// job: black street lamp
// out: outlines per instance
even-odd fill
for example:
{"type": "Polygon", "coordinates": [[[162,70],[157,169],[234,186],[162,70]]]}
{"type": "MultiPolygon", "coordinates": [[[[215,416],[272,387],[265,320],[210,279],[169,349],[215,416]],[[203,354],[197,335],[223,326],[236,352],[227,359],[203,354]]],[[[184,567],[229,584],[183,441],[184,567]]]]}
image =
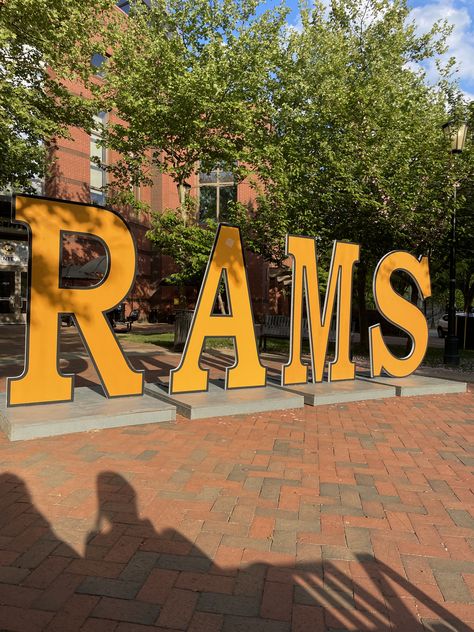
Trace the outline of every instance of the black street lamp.
{"type": "MultiPolygon", "coordinates": [[[[449,291],[448,314],[448,332],[445,339],[444,360],[444,364],[455,365],[459,365],[460,361],[459,352],[459,342],[458,338],[455,334],[456,318],[455,298],[456,282],[456,200],[458,183],[454,182],[454,193],[453,208],[451,214],[450,255],[449,266],[449,291]]],[[[451,143],[451,154],[457,154],[462,153],[467,134],[467,124],[464,122],[460,124],[451,121],[442,126],[447,138],[451,143]]]]}

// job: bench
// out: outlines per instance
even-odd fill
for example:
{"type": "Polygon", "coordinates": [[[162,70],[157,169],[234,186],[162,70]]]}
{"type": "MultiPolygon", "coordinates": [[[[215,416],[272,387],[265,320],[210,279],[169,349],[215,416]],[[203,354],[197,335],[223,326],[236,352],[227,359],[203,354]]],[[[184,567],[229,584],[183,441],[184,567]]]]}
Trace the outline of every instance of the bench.
{"type": "Polygon", "coordinates": [[[124,308],[119,307],[107,312],[107,316],[112,327],[114,331],[123,331],[130,332],[132,328],[133,322],[137,322],[139,315],[139,310],[135,309],[130,312],[129,316],[124,317],[124,308]]]}
{"type": "MultiPolygon", "coordinates": [[[[281,315],[264,315],[264,321],[261,327],[259,339],[259,349],[265,351],[267,350],[267,338],[273,338],[290,340],[290,317],[281,315]]],[[[302,318],[302,339],[309,339],[308,325],[307,318],[302,318]]]]}
{"type": "MultiPolygon", "coordinates": [[[[267,338],[290,339],[290,317],[281,315],[265,315],[263,324],[260,327],[260,331],[256,330],[259,340],[259,350],[267,351],[267,338]]],[[[302,340],[309,340],[308,319],[302,318],[302,340]]],[[[335,319],[332,319],[329,335],[329,341],[335,341],[336,337],[336,326],[335,319]]],[[[351,342],[352,342],[356,324],[352,321],[351,330],[351,342]]]]}

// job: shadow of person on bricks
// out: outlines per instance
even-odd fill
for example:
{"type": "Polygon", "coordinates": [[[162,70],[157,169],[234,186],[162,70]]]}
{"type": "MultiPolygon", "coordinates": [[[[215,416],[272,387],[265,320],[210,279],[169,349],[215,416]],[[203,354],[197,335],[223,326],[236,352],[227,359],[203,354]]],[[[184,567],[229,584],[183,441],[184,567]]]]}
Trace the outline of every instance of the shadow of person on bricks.
{"type": "Polygon", "coordinates": [[[10,472],[0,473],[0,630],[4,631],[8,630],[33,632],[45,629],[56,614],[73,595],[80,579],[70,574],[64,576],[63,571],[80,556],[73,548],[58,537],[45,517],[34,505],[27,487],[22,479],[10,472]]]}
{"type": "Polygon", "coordinates": [[[125,622],[138,625],[153,626],[162,614],[162,610],[177,575],[176,571],[162,572],[158,565],[161,551],[170,550],[185,557],[192,548],[192,544],[178,533],[171,530],[158,534],[150,520],[139,518],[136,492],[131,484],[120,474],[105,470],[97,476],[97,491],[98,507],[94,531],[88,534],[85,555],[86,560],[99,560],[104,564],[97,570],[105,575],[86,578],[80,588],[80,592],[99,597],[100,601],[93,612],[94,619],[125,622]]]}
{"type": "MultiPolygon", "coordinates": [[[[175,529],[156,530],[151,521],[139,517],[136,492],[126,478],[114,472],[102,472],[97,479],[98,507],[95,531],[89,535],[85,559],[58,537],[45,517],[34,505],[24,481],[12,473],[2,473],[0,479],[0,630],[20,632],[155,632],[163,630],[188,630],[194,632],[324,632],[328,631],[472,632],[472,626],[461,619],[472,621],[472,600],[462,603],[444,603],[435,583],[426,582],[418,586],[370,554],[341,551],[341,559],[323,559],[303,561],[270,551],[272,540],[240,536],[240,545],[221,544],[222,534],[200,531],[215,543],[215,554],[209,555],[175,529]]],[[[288,542],[294,542],[296,533],[289,531],[288,542]]]]}
{"type": "MultiPolygon", "coordinates": [[[[336,631],[467,632],[472,629],[458,617],[462,604],[444,604],[435,586],[417,587],[396,571],[367,553],[354,553],[349,549],[344,551],[343,559],[325,559],[324,555],[315,561],[303,561],[291,556],[271,551],[272,539],[235,537],[235,544],[222,543],[222,533],[201,531],[201,542],[213,541],[214,553],[209,555],[175,529],[156,530],[151,521],[139,516],[136,491],[126,478],[114,472],[102,472],[97,479],[98,508],[95,531],[89,535],[85,558],[97,561],[95,576],[84,577],[77,591],[97,598],[90,616],[96,630],[101,630],[100,620],[116,632],[171,630],[184,630],[210,632],[315,632],[336,631]]],[[[288,531],[288,541],[295,541],[296,533],[288,531]]]]}
{"type": "MultiPolygon", "coordinates": [[[[473,599],[445,603],[434,582],[428,577],[418,586],[370,554],[353,552],[348,548],[331,554],[345,559],[336,559],[316,558],[322,548],[314,545],[304,561],[294,556],[272,551],[272,537],[254,536],[238,536],[233,545],[225,539],[216,522],[212,531],[196,530],[206,552],[175,529],[156,530],[151,521],[139,516],[136,490],[124,477],[114,472],[102,472],[97,479],[98,507],[95,531],[90,534],[84,559],[57,536],[44,516],[34,505],[24,481],[12,473],[0,474],[0,630],[14,632],[155,632],[166,630],[188,630],[192,632],[367,632],[472,632],[472,626],[461,619],[473,620],[473,599]]],[[[297,535],[289,530],[287,542],[294,546],[297,535]]],[[[170,511],[167,520],[177,514],[170,511]]],[[[237,523],[227,522],[229,529],[237,523]]]]}

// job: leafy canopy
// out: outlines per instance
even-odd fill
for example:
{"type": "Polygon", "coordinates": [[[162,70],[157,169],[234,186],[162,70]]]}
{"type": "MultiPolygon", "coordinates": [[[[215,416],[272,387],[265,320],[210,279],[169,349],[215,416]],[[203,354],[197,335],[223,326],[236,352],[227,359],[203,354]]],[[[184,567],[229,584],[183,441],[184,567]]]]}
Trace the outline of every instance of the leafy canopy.
{"type": "Polygon", "coordinates": [[[6,187],[28,189],[33,178],[43,175],[47,156],[47,144],[56,137],[68,135],[68,126],[90,127],[94,104],[86,95],[74,94],[68,81],[80,78],[86,82],[93,71],[90,62],[93,52],[104,52],[113,30],[115,12],[111,10],[115,3],[110,0],[9,0],[2,3],[0,11],[0,151],[2,158],[0,165],[0,190],[6,187]]]}
{"type": "Polygon", "coordinates": [[[259,148],[255,144],[257,128],[263,134],[270,124],[269,111],[269,85],[272,80],[286,13],[282,8],[262,11],[262,0],[155,0],[148,9],[134,2],[127,25],[116,44],[105,73],[105,78],[100,94],[108,108],[115,111],[119,120],[108,127],[105,140],[108,146],[120,152],[122,157],[111,169],[118,185],[124,190],[132,184],[147,181],[154,169],[171,175],[177,185],[183,185],[200,163],[202,171],[210,171],[217,164],[238,165],[236,175],[241,177],[254,169],[259,148]]]}

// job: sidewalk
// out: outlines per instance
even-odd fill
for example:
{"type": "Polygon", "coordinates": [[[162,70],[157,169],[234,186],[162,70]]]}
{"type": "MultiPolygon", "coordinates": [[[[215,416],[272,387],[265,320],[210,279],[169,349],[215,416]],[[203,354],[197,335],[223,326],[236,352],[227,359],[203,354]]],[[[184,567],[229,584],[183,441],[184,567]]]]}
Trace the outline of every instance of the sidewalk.
{"type": "Polygon", "coordinates": [[[421,630],[466,632],[474,627],[474,394],[383,400],[292,411],[198,421],[109,430],[12,444],[0,436],[0,628],[14,631],[163,632],[172,630],[278,632],[421,630]]]}

